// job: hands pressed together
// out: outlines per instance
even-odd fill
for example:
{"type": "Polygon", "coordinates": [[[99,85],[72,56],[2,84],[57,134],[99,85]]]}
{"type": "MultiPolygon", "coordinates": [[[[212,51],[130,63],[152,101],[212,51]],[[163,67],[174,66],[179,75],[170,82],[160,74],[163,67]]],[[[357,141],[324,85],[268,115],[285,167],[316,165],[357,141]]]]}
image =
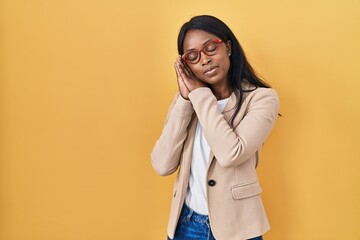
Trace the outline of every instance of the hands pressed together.
{"type": "Polygon", "coordinates": [[[175,69],[177,78],[178,85],[180,93],[183,98],[188,100],[188,94],[192,91],[200,87],[204,87],[207,85],[206,84],[197,78],[187,65],[182,62],[181,56],[179,56],[176,60],[174,64],[175,69]]]}

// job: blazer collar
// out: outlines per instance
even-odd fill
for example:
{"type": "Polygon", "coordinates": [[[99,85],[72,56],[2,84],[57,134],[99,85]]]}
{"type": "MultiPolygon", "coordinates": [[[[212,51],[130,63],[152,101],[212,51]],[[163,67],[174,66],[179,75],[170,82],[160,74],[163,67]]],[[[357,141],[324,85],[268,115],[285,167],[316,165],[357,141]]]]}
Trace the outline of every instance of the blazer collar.
{"type": "Polygon", "coordinates": [[[232,92],[226,105],[223,112],[224,113],[228,112],[232,110],[236,107],[237,103],[237,101],[239,94],[238,90],[232,92]]]}

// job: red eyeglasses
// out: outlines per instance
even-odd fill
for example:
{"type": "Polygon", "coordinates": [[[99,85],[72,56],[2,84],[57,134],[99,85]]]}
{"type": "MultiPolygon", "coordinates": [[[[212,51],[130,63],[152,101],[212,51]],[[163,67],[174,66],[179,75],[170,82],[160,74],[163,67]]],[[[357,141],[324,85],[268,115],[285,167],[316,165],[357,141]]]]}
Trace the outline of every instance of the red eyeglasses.
{"type": "Polygon", "coordinates": [[[203,46],[201,50],[192,50],[187,52],[182,55],[182,59],[186,62],[188,63],[195,64],[199,62],[201,57],[201,52],[208,56],[211,56],[216,54],[220,46],[220,45],[223,41],[220,39],[215,39],[217,40],[212,40],[207,43],[203,46]]]}

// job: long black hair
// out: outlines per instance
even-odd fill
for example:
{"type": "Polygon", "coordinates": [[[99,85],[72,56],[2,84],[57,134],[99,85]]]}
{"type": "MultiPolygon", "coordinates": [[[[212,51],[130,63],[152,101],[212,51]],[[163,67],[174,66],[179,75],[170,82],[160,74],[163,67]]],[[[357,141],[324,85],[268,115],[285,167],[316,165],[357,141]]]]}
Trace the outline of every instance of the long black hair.
{"type": "Polygon", "coordinates": [[[228,78],[231,90],[237,89],[239,92],[239,98],[236,109],[231,119],[231,126],[233,123],[233,121],[240,109],[242,104],[244,92],[252,91],[259,87],[269,88],[272,87],[268,84],[257,75],[247,60],[244,52],[240,44],[235,36],[228,26],[223,22],[217,18],[212,16],[206,15],[200,15],[192,18],[181,27],[178,37],[177,41],[178,45],[178,52],[181,56],[184,53],[183,46],[184,39],[187,32],[192,29],[197,30],[202,30],[214,35],[215,35],[221,39],[226,43],[226,42],[230,41],[231,45],[230,68],[229,67],[228,78]],[[249,90],[244,90],[241,85],[243,81],[246,81],[253,85],[256,88],[249,90]]]}

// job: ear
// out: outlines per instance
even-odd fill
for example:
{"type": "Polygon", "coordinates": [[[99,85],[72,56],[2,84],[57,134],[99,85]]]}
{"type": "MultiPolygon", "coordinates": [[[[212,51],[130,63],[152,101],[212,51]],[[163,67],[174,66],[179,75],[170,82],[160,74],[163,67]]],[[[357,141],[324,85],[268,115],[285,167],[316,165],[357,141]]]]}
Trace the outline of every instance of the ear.
{"type": "Polygon", "coordinates": [[[228,55],[229,55],[230,57],[231,53],[232,48],[231,43],[229,39],[226,43],[226,47],[228,55]]]}

